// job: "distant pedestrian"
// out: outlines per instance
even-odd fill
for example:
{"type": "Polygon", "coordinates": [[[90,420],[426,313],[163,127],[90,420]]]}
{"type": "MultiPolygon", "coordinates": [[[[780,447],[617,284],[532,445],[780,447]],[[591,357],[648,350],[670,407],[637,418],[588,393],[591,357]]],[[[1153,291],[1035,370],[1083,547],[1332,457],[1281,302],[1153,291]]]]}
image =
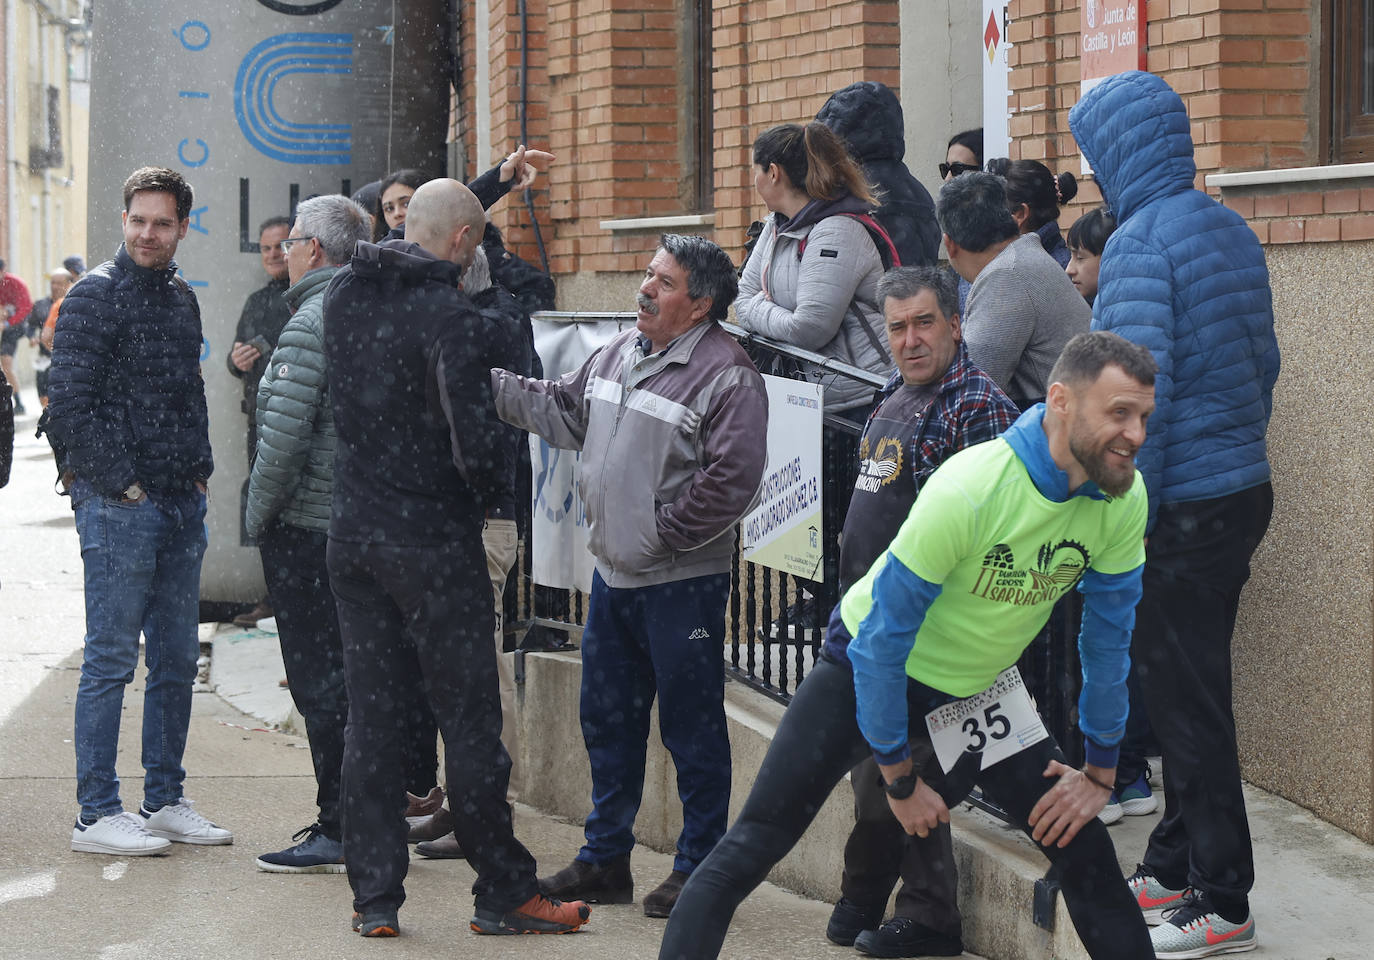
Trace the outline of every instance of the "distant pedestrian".
{"type": "Polygon", "coordinates": [[[173,255],[187,231],[193,191],[177,172],[146,166],[135,171],[124,183],[123,241],[114,258],[93,269],[62,301],[56,326],[50,382],[51,433],[65,450],[83,562],[87,620],[82,671],[75,702],[76,789],[81,810],[70,839],[72,850],[134,857],[164,852],[171,841],[195,844],[229,844],[233,834],[204,818],[183,795],[183,765],[198,655],[198,608],[201,562],[205,547],[206,484],[213,469],[200,358],[202,333],[198,302],[187,284],[178,278],[173,255]],[[144,799],[137,816],[123,810],[116,761],[125,687],[134,679],[141,632],[146,642],[147,677],[143,706],[144,799]]]}
{"type": "Polygon", "coordinates": [[[1069,265],[1070,253],[1058,226],[1060,207],[1077,195],[1077,180],[1071,172],[1065,172],[1055,175],[1041,162],[1029,159],[1011,160],[1003,157],[987,160],[986,171],[1004,178],[1009,209],[1021,234],[1035,233],[1039,237],[1042,247],[1063,269],[1069,265]]]}
{"type": "Polygon", "coordinates": [[[17,346],[24,334],[24,325],[32,308],[32,301],[28,287],[20,277],[5,270],[5,260],[0,259],[0,338],[0,369],[12,389],[14,414],[24,415],[26,411],[20,396],[20,386],[13,368],[17,346]]]}
{"type": "Polygon", "coordinates": [[[735,268],[723,250],[704,238],[664,234],[639,287],[637,324],[594,352],[581,367],[556,381],[527,379],[505,370],[490,371],[499,416],[563,449],[581,450],[590,550],[596,561],[583,644],[580,719],[591,767],[593,808],[584,825],[586,842],[568,867],[539,881],[546,894],[626,904],[634,899],[630,857],[643,786],[650,709],[657,698],[661,738],[675,761],[684,819],[671,874],[642,900],[646,916],[668,917],[687,878],[724,833],[730,792],[730,750],[724,714],[722,648],[736,524],[756,498],[763,471],[768,407],[763,381],[741,347],[719,326],[736,294],[735,268]]]}

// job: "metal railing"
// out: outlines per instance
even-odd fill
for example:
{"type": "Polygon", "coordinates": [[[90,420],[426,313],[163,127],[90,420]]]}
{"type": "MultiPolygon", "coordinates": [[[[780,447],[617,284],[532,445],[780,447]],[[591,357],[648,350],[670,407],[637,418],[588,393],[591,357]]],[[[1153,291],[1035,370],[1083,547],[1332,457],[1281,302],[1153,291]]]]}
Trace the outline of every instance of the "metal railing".
{"type": "MultiPolygon", "coordinates": [[[[822,462],[823,579],[810,582],[742,559],[737,536],[726,620],[728,646],[725,655],[727,675],[773,699],[786,704],[820,653],[824,630],[837,596],[839,539],[858,468],[857,442],[862,426],[842,416],[827,414],[824,419],[822,462]]],[[[1076,640],[1081,610],[1080,597],[1072,590],[1056,607],[1047,625],[1017,663],[1049,730],[1074,765],[1082,762],[1081,738],[1077,733],[1077,698],[1081,683],[1076,640]]],[[[764,337],[729,322],[721,325],[743,345],[763,372],[811,379],[843,377],[880,389],[886,381],[883,377],[831,358],[764,337]]],[[[585,597],[577,592],[535,586],[530,582],[528,549],[521,556],[521,585],[507,594],[508,628],[540,627],[578,634],[585,621],[585,597]]],[[[634,313],[538,313],[541,318],[570,322],[609,320],[633,323],[634,313]]],[[[528,532],[529,497],[523,498],[522,532],[528,532]]]]}

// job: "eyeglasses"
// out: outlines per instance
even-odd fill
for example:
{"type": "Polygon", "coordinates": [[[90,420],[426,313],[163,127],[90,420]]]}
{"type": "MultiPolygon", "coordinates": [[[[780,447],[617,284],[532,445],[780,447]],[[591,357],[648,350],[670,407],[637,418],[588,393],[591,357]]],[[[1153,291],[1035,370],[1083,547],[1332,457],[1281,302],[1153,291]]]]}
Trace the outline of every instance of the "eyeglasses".
{"type": "Polygon", "coordinates": [[[938,166],[941,179],[944,179],[951,175],[957,177],[968,172],[975,172],[980,170],[979,165],[975,164],[970,165],[960,162],[949,163],[941,162],[938,166]]]}
{"type": "Polygon", "coordinates": [[[283,254],[289,253],[292,245],[303,242],[306,242],[317,238],[312,235],[310,236],[292,237],[281,240],[280,244],[283,254]]]}

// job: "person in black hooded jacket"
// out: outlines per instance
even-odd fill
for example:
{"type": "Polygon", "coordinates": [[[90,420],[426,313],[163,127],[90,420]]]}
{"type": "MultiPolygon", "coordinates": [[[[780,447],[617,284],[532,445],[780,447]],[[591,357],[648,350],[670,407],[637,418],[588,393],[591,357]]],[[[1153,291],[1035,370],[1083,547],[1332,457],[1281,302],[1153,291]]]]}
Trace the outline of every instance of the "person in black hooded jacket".
{"type": "Polygon", "coordinates": [[[402,788],[404,758],[399,721],[418,675],[443,737],[448,782],[464,815],[455,821],[456,837],[476,871],[474,933],[567,933],[588,920],[586,904],[551,900],[538,893],[534,859],[514,835],[506,792],[512,761],[500,741],[501,723],[494,650],[492,602],[480,540],[484,510],[506,494],[505,428],[498,422],[485,371],[484,322],[457,282],[473,255],[486,220],[476,196],[455,180],[434,180],[418,188],[409,204],[405,239],[359,244],[350,263],[339,269],[324,296],[324,343],[337,440],[327,564],[337,606],[349,700],[342,775],[343,826],[347,873],[353,891],[354,927],[365,936],[396,936],[408,862],[402,788]],[[441,412],[429,404],[431,367],[441,412]]]}
{"type": "Polygon", "coordinates": [[[850,153],[860,165],[867,180],[876,187],[881,204],[873,215],[892,239],[904,266],[933,265],[937,260],[941,233],[936,219],[934,202],[927,190],[909,171],[903,161],[905,151],[903,111],[897,97],[890,88],[880,82],[861,81],[833,93],[814,118],[828,127],[844,140],[850,153]]]}

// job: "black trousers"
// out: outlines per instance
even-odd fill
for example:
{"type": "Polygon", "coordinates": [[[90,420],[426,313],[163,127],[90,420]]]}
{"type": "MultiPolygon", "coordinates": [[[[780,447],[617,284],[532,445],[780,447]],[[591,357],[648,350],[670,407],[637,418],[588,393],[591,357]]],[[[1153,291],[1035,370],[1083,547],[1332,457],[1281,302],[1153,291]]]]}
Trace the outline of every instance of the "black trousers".
{"type": "MultiPolygon", "coordinates": [[[[658,960],[685,960],[717,957],[735,909],[799,839],[836,783],[870,751],[857,728],[852,673],[841,665],[823,658],[801,685],[785,713],[738,819],[702,864],[692,874],[670,916],[658,960]]],[[[1066,847],[1039,848],[1052,861],[1062,864],[1061,891],[1080,937],[1092,957],[1119,960],[1151,960],[1154,954],[1142,915],[1124,882],[1106,826],[1093,818],[1066,847]]],[[[978,774],[978,782],[1027,834],[1026,818],[1037,800],[1054,784],[1042,775],[1051,758],[1064,759],[1052,737],[978,774]]],[[[913,757],[930,756],[920,773],[937,791],[944,786],[944,777],[930,752],[922,714],[912,710],[913,757]]]]}
{"type": "Polygon", "coordinates": [[[341,775],[348,704],[340,630],[326,562],[327,534],[276,522],[262,532],[259,543],[266,583],[274,604],[280,646],[292,699],[304,720],[316,777],[319,824],[327,837],[341,839],[341,775]]]}
{"type": "Polygon", "coordinates": [[[870,755],[851,771],[856,821],[845,846],[841,890],[843,896],[871,915],[882,913],[898,879],[903,882],[896,895],[895,916],[907,918],[955,939],[962,936],[962,921],[957,902],[957,873],[949,824],[942,824],[925,838],[907,835],[891,810],[877,763],[870,755]]]}
{"type": "Polygon", "coordinates": [[[469,533],[450,545],[430,547],[397,547],[346,543],[331,539],[328,548],[329,572],[338,607],[349,699],[343,769],[343,818],[345,857],[356,911],[373,912],[398,908],[404,900],[403,882],[408,868],[400,720],[414,691],[412,678],[419,675],[445,745],[446,770],[458,838],[478,876],[473,888],[477,908],[506,912],[536,894],[535,860],[513,835],[511,809],[505,799],[512,761],[500,741],[501,717],[493,636],[494,622],[491,588],[481,541],[479,517],[469,533]]]}
{"type": "Polygon", "coordinates": [[[1142,599],[1138,606],[1132,649],[1149,715],[1162,749],[1165,768],[1165,813],[1152,835],[1143,861],[1166,886],[1177,888],[1186,884],[1207,892],[1216,906],[1243,912],[1254,877],[1251,840],[1241,786],[1232,703],[1231,642],[1241,591],[1250,574],[1249,560],[1267,530],[1273,507],[1272,486],[1267,483],[1214,500],[1161,505],[1148,544],[1142,599]]]}

